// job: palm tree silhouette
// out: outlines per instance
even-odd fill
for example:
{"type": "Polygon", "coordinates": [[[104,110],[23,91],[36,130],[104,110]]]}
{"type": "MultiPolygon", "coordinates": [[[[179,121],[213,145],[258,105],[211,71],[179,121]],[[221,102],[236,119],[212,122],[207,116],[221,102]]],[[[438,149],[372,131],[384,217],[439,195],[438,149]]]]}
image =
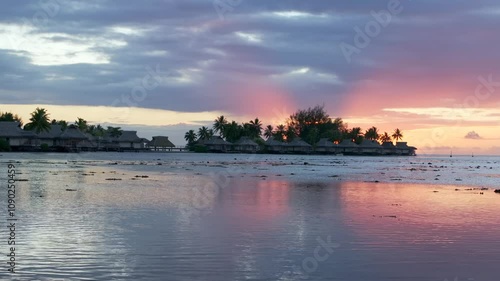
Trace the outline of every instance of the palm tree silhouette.
{"type": "Polygon", "coordinates": [[[262,123],[258,118],[254,118],[256,119],[250,121],[249,123],[250,123],[252,130],[251,128],[253,135],[254,133],[254,137],[258,137],[261,136],[262,132],[262,123]]]}
{"type": "Polygon", "coordinates": [[[189,145],[193,144],[196,140],[197,137],[195,131],[193,130],[189,130],[189,131],[185,133],[184,139],[187,141],[188,145],[189,145]]]}
{"type": "Polygon", "coordinates": [[[199,128],[198,135],[199,139],[204,140],[208,139],[210,138],[210,134],[209,130],[206,126],[202,126],[204,127],[199,128]]]}
{"type": "Polygon", "coordinates": [[[392,135],[392,138],[396,140],[397,141],[402,140],[403,136],[402,131],[401,133],[400,129],[397,128],[392,135]]]}
{"type": "Polygon", "coordinates": [[[378,129],[376,127],[372,127],[366,131],[365,134],[365,139],[371,140],[373,141],[379,139],[380,135],[379,136],[378,129]]]}
{"type": "Polygon", "coordinates": [[[265,129],[264,132],[264,136],[268,139],[272,137],[273,137],[274,133],[274,129],[272,125],[268,125],[265,129]]]}
{"type": "Polygon", "coordinates": [[[391,142],[392,140],[391,136],[388,136],[390,135],[386,132],[384,132],[384,134],[380,136],[380,141],[383,143],[387,142],[391,142]]]}
{"type": "Polygon", "coordinates": [[[89,128],[87,122],[87,121],[82,118],[77,118],[77,119],[74,124],[76,125],[81,132],[87,132],[87,131],[89,128]]]}
{"type": "Polygon", "coordinates": [[[30,122],[24,127],[28,130],[32,130],[38,133],[45,131],[49,131],[50,129],[49,115],[46,110],[47,109],[41,108],[35,108],[37,109],[33,112],[31,114],[30,122]]]}
{"type": "Polygon", "coordinates": [[[214,120],[213,129],[216,132],[214,133],[218,133],[223,137],[225,137],[225,127],[228,123],[227,119],[222,115],[221,115],[214,120]]]}

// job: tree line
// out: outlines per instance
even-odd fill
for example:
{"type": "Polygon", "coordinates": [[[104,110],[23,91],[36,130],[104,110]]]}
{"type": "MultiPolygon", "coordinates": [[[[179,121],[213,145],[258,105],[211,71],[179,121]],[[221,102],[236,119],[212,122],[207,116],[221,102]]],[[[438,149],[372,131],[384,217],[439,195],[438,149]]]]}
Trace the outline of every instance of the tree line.
{"type": "Polygon", "coordinates": [[[385,132],[381,133],[378,128],[374,126],[364,131],[359,127],[354,127],[349,129],[347,124],[340,118],[331,118],[325,110],[323,105],[297,111],[288,118],[285,123],[274,127],[271,124],[264,127],[262,122],[258,118],[239,124],[235,121],[229,122],[226,117],[220,116],[215,119],[212,128],[204,126],[198,129],[198,131],[192,130],[186,132],[184,138],[187,142],[189,146],[191,146],[202,140],[206,140],[217,134],[230,143],[238,140],[242,137],[248,137],[258,142],[262,141],[262,137],[279,141],[289,142],[296,138],[300,138],[308,143],[312,145],[316,144],[320,139],[325,138],[334,143],[339,143],[346,139],[359,144],[365,140],[377,141],[381,143],[386,142],[398,141],[403,138],[403,134],[400,129],[396,129],[391,133],[385,132]]]}
{"type": "Polygon", "coordinates": [[[20,127],[27,131],[32,131],[38,134],[42,132],[46,132],[50,131],[52,125],[60,125],[62,131],[66,130],[69,127],[79,129],[81,132],[89,134],[96,137],[102,137],[106,136],[115,137],[119,137],[122,133],[122,128],[109,126],[105,128],[99,124],[97,125],[89,125],[85,119],[79,118],[73,123],[63,120],[50,119],[50,115],[46,109],[37,107],[30,115],[29,123],[24,124],[22,118],[17,114],[9,112],[0,112],[0,121],[18,122],[20,127]]]}

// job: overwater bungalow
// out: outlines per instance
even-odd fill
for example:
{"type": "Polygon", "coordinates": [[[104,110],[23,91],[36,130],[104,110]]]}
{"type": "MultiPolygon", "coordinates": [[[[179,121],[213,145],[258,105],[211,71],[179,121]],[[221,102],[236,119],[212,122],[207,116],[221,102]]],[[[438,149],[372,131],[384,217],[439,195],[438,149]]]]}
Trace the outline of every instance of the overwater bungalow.
{"type": "Polygon", "coordinates": [[[10,146],[12,150],[17,151],[29,150],[33,150],[34,148],[39,146],[37,137],[35,133],[31,131],[25,131],[20,128],[20,124],[17,122],[0,121],[0,139],[5,139],[10,146]]]}
{"type": "Polygon", "coordinates": [[[76,151],[85,150],[87,151],[92,150],[95,148],[93,144],[91,144],[86,135],[82,132],[74,125],[69,125],[63,133],[59,137],[59,141],[57,146],[65,150],[70,151],[76,151]]]}
{"type": "Polygon", "coordinates": [[[219,136],[212,136],[211,138],[204,140],[199,141],[198,144],[202,145],[206,147],[208,151],[213,152],[226,152],[230,150],[231,150],[232,144],[226,141],[219,136]]]}
{"type": "Polygon", "coordinates": [[[359,146],[358,145],[359,151],[359,153],[365,155],[382,155],[383,153],[383,149],[381,145],[378,142],[366,139],[365,138],[359,146]]]}
{"type": "Polygon", "coordinates": [[[382,142],[383,154],[386,155],[396,155],[396,146],[391,142],[384,142],[383,144],[382,142]]]}
{"type": "Polygon", "coordinates": [[[286,151],[292,153],[311,153],[312,151],[313,150],[311,145],[301,139],[297,137],[298,138],[294,138],[291,142],[289,142],[287,148],[286,146],[286,151]]]}
{"type": "Polygon", "coordinates": [[[256,153],[259,149],[259,145],[254,141],[248,137],[244,136],[245,137],[242,137],[237,141],[233,144],[233,150],[238,152],[249,153],[256,153]]]}
{"type": "Polygon", "coordinates": [[[333,154],[337,152],[337,145],[330,141],[326,138],[322,138],[316,143],[315,148],[315,152],[325,154],[333,154]]]}
{"type": "Polygon", "coordinates": [[[359,149],[358,145],[350,140],[346,139],[345,139],[337,146],[338,148],[337,152],[340,153],[347,155],[359,154],[359,149]]]}
{"type": "Polygon", "coordinates": [[[57,124],[51,124],[50,127],[48,131],[44,131],[40,132],[37,136],[39,140],[40,145],[46,145],[49,147],[56,147],[58,144],[59,139],[62,133],[63,133],[62,126],[57,124]]]}
{"type": "Polygon", "coordinates": [[[408,146],[407,143],[408,142],[397,142],[396,145],[396,154],[399,155],[408,156],[412,156],[416,155],[416,152],[417,148],[408,146]]]}
{"type": "Polygon", "coordinates": [[[135,151],[144,149],[143,142],[143,140],[137,136],[137,131],[122,131],[121,135],[117,138],[112,141],[117,144],[120,150],[123,151],[135,150],[135,151]]]}
{"type": "Polygon", "coordinates": [[[166,151],[170,149],[175,147],[175,145],[169,140],[167,136],[154,136],[150,142],[147,145],[148,148],[151,149],[155,151],[166,151]]]}
{"type": "Polygon", "coordinates": [[[268,138],[265,143],[266,151],[270,153],[282,153],[286,152],[286,151],[288,144],[274,139],[272,138],[268,138]]]}

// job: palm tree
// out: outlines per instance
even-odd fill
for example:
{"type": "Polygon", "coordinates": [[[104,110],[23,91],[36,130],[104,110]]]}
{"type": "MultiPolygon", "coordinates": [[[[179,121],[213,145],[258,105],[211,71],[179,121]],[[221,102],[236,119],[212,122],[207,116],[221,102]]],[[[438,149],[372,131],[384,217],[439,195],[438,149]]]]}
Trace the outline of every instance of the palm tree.
{"type": "Polygon", "coordinates": [[[22,127],[23,123],[22,119],[16,114],[14,114],[10,112],[6,112],[4,113],[0,113],[0,121],[17,122],[19,123],[19,127],[22,127]]]}
{"type": "Polygon", "coordinates": [[[372,127],[366,131],[364,136],[365,136],[366,139],[374,141],[374,140],[378,140],[380,136],[379,132],[378,134],[378,129],[376,127],[372,127]]]}
{"type": "Polygon", "coordinates": [[[121,136],[122,132],[121,127],[114,127],[108,126],[106,130],[106,133],[111,137],[117,137],[121,136]]]}
{"type": "Polygon", "coordinates": [[[61,130],[67,130],[65,129],[69,126],[68,125],[67,121],[62,120],[58,121],[56,119],[52,119],[51,124],[54,125],[59,125],[61,126],[61,130]]]}
{"type": "Polygon", "coordinates": [[[262,123],[258,118],[254,118],[256,119],[250,121],[249,124],[251,125],[251,129],[253,137],[255,138],[261,136],[262,132],[262,123]]]}
{"type": "Polygon", "coordinates": [[[74,124],[78,127],[79,130],[83,132],[87,132],[88,128],[88,126],[87,121],[81,118],[77,118],[77,119],[74,124]]]}
{"type": "Polygon", "coordinates": [[[210,135],[209,129],[205,126],[204,126],[200,128],[199,127],[198,135],[199,139],[204,140],[209,139],[210,135]]]}
{"type": "Polygon", "coordinates": [[[238,140],[244,133],[244,131],[243,126],[242,126],[238,124],[234,121],[231,122],[224,126],[226,127],[224,128],[226,141],[230,142],[234,142],[238,140]]]}
{"type": "Polygon", "coordinates": [[[225,127],[228,123],[227,119],[222,115],[221,115],[214,120],[213,129],[216,132],[214,133],[218,133],[223,137],[225,137],[225,130],[224,132],[225,127]]]}
{"type": "Polygon", "coordinates": [[[49,114],[47,113],[46,109],[42,108],[36,108],[36,109],[33,113],[32,111],[30,121],[27,125],[26,123],[25,129],[34,131],[37,133],[50,130],[49,114]]]}
{"type": "Polygon", "coordinates": [[[392,142],[392,139],[387,132],[383,132],[385,133],[380,136],[380,141],[383,143],[388,142],[392,142]]]}
{"type": "Polygon", "coordinates": [[[274,129],[272,125],[268,125],[265,129],[264,132],[264,136],[268,139],[272,137],[274,133],[274,129]]]}
{"type": "Polygon", "coordinates": [[[361,131],[362,131],[360,127],[355,127],[353,128],[347,132],[347,137],[352,140],[354,141],[358,140],[358,138],[362,135],[361,131]]]}
{"type": "Polygon", "coordinates": [[[281,125],[278,125],[274,134],[274,137],[276,140],[283,141],[286,133],[287,131],[285,125],[279,124],[281,125]]]}
{"type": "Polygon", "coordinates": [[[397,128],[392,135],[392,138],[397,141],[402,140],[403,136],[402,132],[400,131],[401,130],[397,128]]]}
{"type": "Polygon", "coordinates": [[[196,134],[194,130],[189,130],[189,131],[185,133],[184,139],[187,141],[188,145],[188,146],[193,144],[196,140],[196,134]]]}

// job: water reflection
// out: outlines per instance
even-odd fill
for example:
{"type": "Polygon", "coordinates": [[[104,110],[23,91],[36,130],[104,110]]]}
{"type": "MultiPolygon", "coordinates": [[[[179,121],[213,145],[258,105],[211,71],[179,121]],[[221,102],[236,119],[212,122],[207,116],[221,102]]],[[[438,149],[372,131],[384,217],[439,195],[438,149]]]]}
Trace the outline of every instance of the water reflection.
{"type": "MultiPolygon", "coordinates": [[[[95,166],[75,167],[62,166],[56,171],[44,163],[24,171],[23,177],[30,181],[19,183],[20,248],[20,280],[47,279],[108,280],[113,279],[144,280],[305,280],[443,280],[452,276],[473,277],[477,280],[491,280],[500,256],[498,237],[500,229],[498,196],[492,192],[481,195],[475,190],[455,191],[454,187],[438,186],[430,187],[400,184],[292,182],[278,179],[246,177],[233,178],[226,187],[217,186],[208,176],[192,174],[171,174],[125,171],[112,167],[95,166]],[[341,245],[326,260],[319,262],[312,272],[304,270],[303,261],[314,256],[320,238],[328,238],[341,245]],[[109,181],[110,176],[121,180],[109,181]]],[[[6,208],[2,199],[0,208],[6,208]]]]}

